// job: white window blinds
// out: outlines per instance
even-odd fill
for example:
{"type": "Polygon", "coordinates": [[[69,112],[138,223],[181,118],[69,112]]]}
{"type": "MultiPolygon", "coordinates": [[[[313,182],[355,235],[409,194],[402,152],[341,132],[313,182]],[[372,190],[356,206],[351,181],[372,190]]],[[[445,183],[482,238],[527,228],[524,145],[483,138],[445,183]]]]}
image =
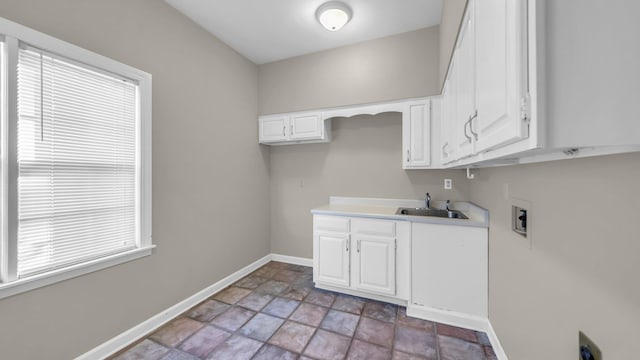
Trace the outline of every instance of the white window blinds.
{"type": "Polygon", "coordinates": [[[139,160],[137,138],[137,84],[123,79],[32,48],[20,46],[18,62],[18,190],[17,275],[21,277],[135,248],[139,240],[138,193],[139,160]]]}

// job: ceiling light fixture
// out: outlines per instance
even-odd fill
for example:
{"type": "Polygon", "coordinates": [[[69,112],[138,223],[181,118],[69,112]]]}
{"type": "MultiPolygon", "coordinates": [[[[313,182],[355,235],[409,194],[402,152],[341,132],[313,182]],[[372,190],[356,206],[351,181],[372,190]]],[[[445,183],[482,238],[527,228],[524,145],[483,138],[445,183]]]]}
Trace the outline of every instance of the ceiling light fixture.
{"type": "Polygon", "coordinates": [[[318,8],[316,12],[316,16],[319,22],[328,30],[333,31],[337,31],[343,27],[351,19],[352,13],[351,9],[344,3],[336,1],[331,1],[326,3],[325,3],[318,8]]]}

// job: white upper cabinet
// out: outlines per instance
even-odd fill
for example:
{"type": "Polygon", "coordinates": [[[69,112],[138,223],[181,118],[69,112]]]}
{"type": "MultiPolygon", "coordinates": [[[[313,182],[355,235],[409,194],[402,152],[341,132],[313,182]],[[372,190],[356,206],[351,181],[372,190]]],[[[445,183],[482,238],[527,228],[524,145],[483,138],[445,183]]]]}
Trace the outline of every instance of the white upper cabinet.
{"type": "Polygon", "coordinates": [[[281,115],[276,115],[274,116],[269,116],[261,117],[259,123],[259,134],[260,142],[286,141],[287,135],[288,117],[281,115]]]}
{"type": "Polygon", "coordinates": [[[528,100],[527,77],[526,2],[502,0],[481,0],[470,2],[470,6],[475,9],[476,55],[476,80],[477,116],[470,124],[472,134],[477,134],[476,151],[487,151],[528,137],[528,100]]]}
{"type": "Polygon", "coordinates": [[[408,102],[403,113],[403,169],[413,169],[428,168],[431,163],[431,104],[430,100],[420,100],[418,101],[408,102]]]}
{"type": "Polygon", "coordinates": [[[442,139],[442,166],[458,166],[462,164],[470,164],[483,160],[477,155],[528,138],[529,119],[527,111],[527,70],[526,5],[518,1],[496,0],[469,0],[462,21],[443,90],[443,111],[440,120],[442,139]]]}
{"type": "Polygon", "coordinates": [[[330,121],[323,120],[321,112],[305,112],[297,113],[259,116],[259,143],[274,145],[322,142],[328,142],[330,139],[330,121]]]}
{"type": "Polygon", "coordinates": [[[322,138],[324,128],[320,113],[303,113],[299,114],[293,114],[290,118],[290,139],[302,140],[303,139],[313,139],[322,138]]]}

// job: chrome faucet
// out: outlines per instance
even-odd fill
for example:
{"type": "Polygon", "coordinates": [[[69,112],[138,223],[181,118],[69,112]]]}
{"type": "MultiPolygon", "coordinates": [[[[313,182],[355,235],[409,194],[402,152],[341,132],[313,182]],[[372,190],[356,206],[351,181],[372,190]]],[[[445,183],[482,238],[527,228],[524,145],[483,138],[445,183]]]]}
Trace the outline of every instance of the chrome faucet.
{"type": "Polygon", "coordinates": [[[449,207],[450,203],[450,200],[446,200],[446,209],[447,211],[451,211],[449,207]]]}
{"type": "Polygon", "coordinates": [[[431,199],[431,197],[429,193],[426,193],[425,200],[425,207],[426,209],[430,209],[431,199]]]}

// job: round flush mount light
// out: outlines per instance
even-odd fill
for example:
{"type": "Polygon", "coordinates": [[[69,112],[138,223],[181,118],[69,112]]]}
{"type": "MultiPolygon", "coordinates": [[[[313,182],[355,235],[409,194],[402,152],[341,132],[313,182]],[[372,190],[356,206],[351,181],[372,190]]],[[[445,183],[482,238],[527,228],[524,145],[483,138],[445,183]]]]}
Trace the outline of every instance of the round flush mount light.
{"type": "Polygon", "coordinates": [[[342,28],[350,19],[352,15],[351,9],[344,3],[336,1],[332,1],[325,3],[318,8],[316,12],[316,16],[318,20],[327,30],[336,31],[342,28]]]}

